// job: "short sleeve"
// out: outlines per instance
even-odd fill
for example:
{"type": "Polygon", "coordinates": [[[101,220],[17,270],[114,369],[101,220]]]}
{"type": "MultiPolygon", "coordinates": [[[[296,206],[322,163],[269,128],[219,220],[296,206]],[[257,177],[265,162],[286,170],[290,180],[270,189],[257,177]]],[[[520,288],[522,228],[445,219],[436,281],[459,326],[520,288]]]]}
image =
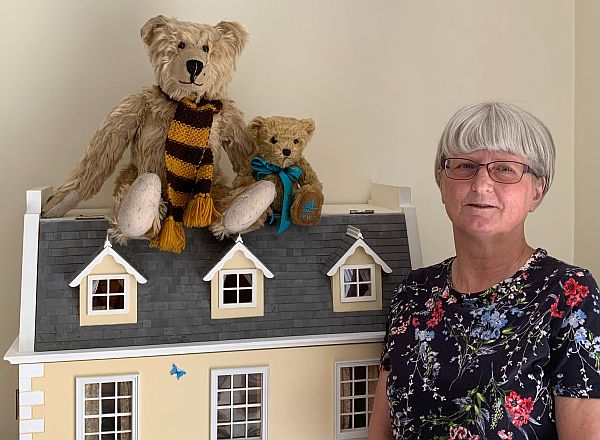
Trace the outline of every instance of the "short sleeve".
{"type": "Polygon", "coordinates": [[[600,311],[599,290],[596,281],[586,269],[568,269],[566,276],[560,281],[560,290],[555,302],[550,309],[551,316],[555,318],[554,329],[550,338],[551,360],[551,375],[550,379],[554,394],[558,396],[600,398],[600,311]]]}
{"type": "Polygon", "coordinates": [[[390,330],[399,317],[398,316],[405,294],[407,276],[400,284],[396,286],[390,306],[386,327],[386,333],[385,333],[382,351],[380,359],[380,368],[388,372],[391,368],[391,351],[393,346],[393,342],[390,334],[390,330]]]}

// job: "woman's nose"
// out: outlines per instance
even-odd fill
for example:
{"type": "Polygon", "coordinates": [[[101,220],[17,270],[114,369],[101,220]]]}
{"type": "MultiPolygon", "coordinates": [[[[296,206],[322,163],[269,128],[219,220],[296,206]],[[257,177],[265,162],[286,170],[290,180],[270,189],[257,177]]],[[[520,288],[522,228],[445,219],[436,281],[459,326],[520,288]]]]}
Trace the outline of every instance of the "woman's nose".
{"type": "Polygon", "coordinates": [[[472,191],[489,191],[493,186],[494,182],[491,178],[486,167],[487,166],[480,166],[477,172],[473,178],[472,183],[472,191]]]}

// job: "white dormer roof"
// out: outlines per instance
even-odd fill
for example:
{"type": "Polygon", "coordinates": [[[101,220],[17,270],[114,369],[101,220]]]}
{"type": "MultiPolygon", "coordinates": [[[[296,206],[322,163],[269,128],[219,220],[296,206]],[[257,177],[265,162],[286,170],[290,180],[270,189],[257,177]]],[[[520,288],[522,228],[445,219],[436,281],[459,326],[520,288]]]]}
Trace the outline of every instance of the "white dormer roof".
{"type": "Polygon", "coordinates": [[[229,261],[235,255],[237,251],[241,251],[246,257],[254,263],[257,268],[261,269],[264,274],[267,278],[273,278],[274,276],[272,272],[243,244],[243,240],[239,234],[236,243],[221,259],[203,278],[204,281],[211,281],[218,271],[222,269],[227,261],[229,261]]]}
{"type": "Polygon", "coordinates": [[[328,276],[333,276],[341,266],[345,264],[346,260],[352,255],[354,254],[358,247],[362,247],[367,254],[371,256],[378,265],[387,273],[391,273],[392,269],[371,249],[363,239],[362,235],[358,229],[359,232],[353,231],[356,236],[356,241],[336,263],[331,267],[327,273],[328,276]]]}
{"type": "Polygon", "coordinates": [[[80,272],[69,284],[70,287],[78,287],[85,276],[89,275],[94,268],[103,261],[104,257],[108,255],[112,256],[116,262],[124,267],[128,274],[133,275],[138,283],[143,284],[147,283],[147,279],[144,277],[113,249],[107,237],[104,244],[104,249],[80,272]]]}

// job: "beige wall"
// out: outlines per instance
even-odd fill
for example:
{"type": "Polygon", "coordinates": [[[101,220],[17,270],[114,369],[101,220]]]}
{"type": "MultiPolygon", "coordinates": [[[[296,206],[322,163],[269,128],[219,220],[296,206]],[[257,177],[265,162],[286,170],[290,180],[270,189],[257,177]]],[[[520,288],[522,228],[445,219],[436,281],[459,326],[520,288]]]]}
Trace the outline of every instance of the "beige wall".
{"type": "Polygon", "coordinates": [[[575,171],[574,175],[575,191],[575,235],[574,243],[575,253],[574,257],[577,264],[589,268],[596,276],[600,277],[600,133],[600,3],[596,0],[577,0],[575,11],[575,51],[576,55],[575,76],[575,171]]]}
{"type": "MultiPolygon", "coordinates": [[[[540,116],[552,130],[559,150],[556,184],[540,209],[529,219],[528,234],[531,244],[544,246],[557,257],[572,260],[574,255],[574,66],[574,0],[426,0],[418,1],[380,0],[372,3],[361,0],[231,0],[220,2],[204,0],[174,0],[169,2],[128,0],[126,8],[122,1],[34,0],[26,2],[3,2],[1,12],[4,19],[0,34],[4,52],[0,76],[3,86],[0,139],[3,165],[1,199],[5,208],[1,233],[0,276],[3,281],[3,306],[0,310],[0,348],[7,348],[17,333],[22,222],[25,189],[33,186],[62,183],[101,120],[121,98],[154,80],[139,36],[139,29],[148,17],[163,13],[212,24],[224,18],[242,21],[252,35],[231,87],[231,95],[247,116],[283,114],[316,119],[316,135],[306,152],[324,183],[327,203],[367,201],[370,178],[381,183],[412,186],[418,212],[425,264],[433,263],[453,253],[450,231],[432,176],[431,164],[438,136],[451,113],[464,104],[489,99],[503,99],[513,101],[540,116]]],[[[13,403],[18,370],[0,362],[0,430],[8,439],[15,430],[13,403]]],[[[111,184],[85,206],[108,206],[111,184]]],[[[579,236],[578,259],[591,242],[579,236]]],[[[598,51],[598,38],[589,41],[589,52],[598,51]]],[[[578,106],[579,122],[588,110],[578,106]]],[[[582,186],[598,184],[590,179],[582,186]]]]}
{"type": "Polygon", "coordinates": [[[356,344],[358,345],[267,350],[199,355],[167,356],[151,358],[137,358],[112,361],[76,362],[45,364],[45,377],[32,380],[32,389],[44,391],[45,405],[33,407],[33,418],[44,418],[46,430],[44,434],[35,434],[33,440],[65,440],[75,438],[75,377],[82,376],[139,374],[140,416],[140,432],[142,440],[162,440],[172,438],[179,438],[204,440],[209,438],[210,416],[210,369],[261,366],[269,366],[268,426],[270,439],[301,440],[322,440],[333,438],[334,404],[334,365],[335,361],[368,360],[379,359],[381,344],[356,344]],[[173,362],[188,373],[179,381],[169,374],[173,362]]]}

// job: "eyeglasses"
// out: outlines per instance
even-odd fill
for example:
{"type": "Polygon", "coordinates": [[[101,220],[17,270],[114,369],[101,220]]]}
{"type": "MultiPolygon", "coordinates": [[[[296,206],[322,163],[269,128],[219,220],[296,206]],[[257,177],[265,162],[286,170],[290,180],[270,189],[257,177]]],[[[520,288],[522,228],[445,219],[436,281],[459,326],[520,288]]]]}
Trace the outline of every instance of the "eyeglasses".
{"type": "Polygon", "coordinates": [[[456,158],[446,158],[443,163],[444,170],[447,177],[454,180],[469,180],[476,176],[480,167],[486,167],[488,174],[493,181],[506,184],[514,184],[520,182],[525,173],[530,173],[535,176],[528,165],[514,161],[494,161],[487,163],[480,163],[468,159],[456,158]]]}

